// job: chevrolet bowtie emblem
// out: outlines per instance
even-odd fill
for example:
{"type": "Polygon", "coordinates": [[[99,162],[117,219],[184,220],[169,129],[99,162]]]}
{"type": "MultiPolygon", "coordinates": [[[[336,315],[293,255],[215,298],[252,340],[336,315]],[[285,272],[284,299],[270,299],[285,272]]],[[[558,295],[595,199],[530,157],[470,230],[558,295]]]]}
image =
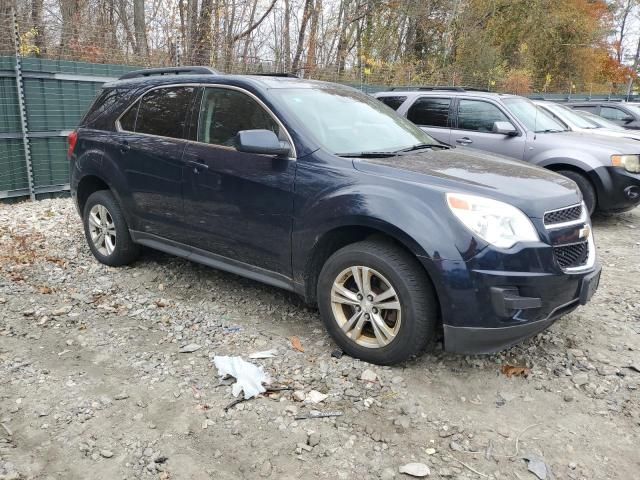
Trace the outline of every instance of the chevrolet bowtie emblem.
{"type": "Polygon", "coordinates": [[[579,230],[579,238],[582,239],[588,238],[590,234],[590,230],[591,230],[589,225],[585,225],[584,227],[579,230]]]}

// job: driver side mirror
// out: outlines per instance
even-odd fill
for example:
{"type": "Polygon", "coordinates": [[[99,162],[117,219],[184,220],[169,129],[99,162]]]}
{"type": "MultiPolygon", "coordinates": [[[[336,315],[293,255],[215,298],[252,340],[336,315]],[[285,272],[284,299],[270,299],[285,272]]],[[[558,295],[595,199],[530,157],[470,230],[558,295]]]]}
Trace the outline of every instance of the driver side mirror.
{"type": "Polygon", "coordinates": [[[628,115],[622,118],[622,122],[625,124],[628,124],[634,121],[635,120],[633,116],[628,115]]]}
{"type": "Polygon", "coordinates": [[[273,131],[264,129],[255,129],[253,130],[244,130],[237,133],[234,139],[234,144],[237,151],[248,153],[282,156],[286,156],[290,154],[291,148],[287,142],[281,142],[273,131]]]}
{"type": "Polygon", "coordinates": [[[505,121],[497,121],[493,123],[492,133],[502,134],[509,136],[517,136],[518,132],[514,125],[509,122],[505,121]]]}

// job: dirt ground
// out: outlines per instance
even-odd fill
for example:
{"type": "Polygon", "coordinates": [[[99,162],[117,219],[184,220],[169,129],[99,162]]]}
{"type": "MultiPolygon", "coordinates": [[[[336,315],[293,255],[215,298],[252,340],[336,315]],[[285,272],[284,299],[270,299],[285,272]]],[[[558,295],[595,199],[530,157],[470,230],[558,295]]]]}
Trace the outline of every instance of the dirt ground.
{"type": "Polygon", "coordinates": [[[115,269],[98,264],[91,256],[71,200],[61,199],[0,206],[0,479],[256,479],[376,479],[409,478],[398,469],[411,461],[427,465],[431,478],[478,479],[640,479],[640,211],[594,220],[595,236],[604,270],[600,288],[590,304],[575,311],[535,338],[498,355],[468,357],[442,353],[439,348],[410,363],[392,368],[377,367],[346,357],[332,358],[335,347],[322,328],[317,312],[286,292],[149,250],[131,267],[115,269]],[[273,385],[291,388],[223,409],[233,400],[228,382],[221,382],[212,360],[215,355],[241,355],[276,348],[274,358],[251,360],[269,372],[273,385]],[[506,364],[531,368],[529,377],[504,375],[501,370],[506,364]],[[330,418],[294,419],[313,411],[342,413],[330,418]],[[292,348],[292,336],[298,336],[304,352],[292,348]]]}

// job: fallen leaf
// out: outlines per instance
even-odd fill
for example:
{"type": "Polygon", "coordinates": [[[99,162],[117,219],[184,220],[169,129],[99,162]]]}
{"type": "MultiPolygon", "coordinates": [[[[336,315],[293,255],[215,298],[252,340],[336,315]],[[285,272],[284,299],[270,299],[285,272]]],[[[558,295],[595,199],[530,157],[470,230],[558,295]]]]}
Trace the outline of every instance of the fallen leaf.
{"type": "Polygon", "coordinates": [[[527,378],[531,373],[531,369],[526,367],[510,365],[508,364],[503,364],[501,368],[501,372],[509,378],[516,376],[521,376],[527,378]]]}
{"type": "Polygon", "coordinates": [[[294,349],[300,352],[304,352],[304,349],[299,338],[297,336],[293,336],[290,340],[291,340],[291,344],[294,349]]]}
{"type": "Polygon", "coordinates": [[[40,293],[43,294],[51,294],[53,291],[54,290],[47,286],[43,286],[39,288],[40,293]]]}

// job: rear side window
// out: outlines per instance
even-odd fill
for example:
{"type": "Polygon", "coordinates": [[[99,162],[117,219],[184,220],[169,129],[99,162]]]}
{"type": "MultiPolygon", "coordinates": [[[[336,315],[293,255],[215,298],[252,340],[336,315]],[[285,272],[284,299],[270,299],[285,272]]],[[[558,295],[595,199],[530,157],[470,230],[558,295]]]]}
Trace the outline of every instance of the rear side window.
{"type": "Polygon", "coordinates": [[[217,145],[234,146],[234,139],[238,131],[244,130],[261,129],[271,130],[281,137],[279,125],[255,100],[243,93],[235,90],[219,88],[206,88],[203,95],[198,132],[198,141],[217,145]]]}
{"type": "MultiPolygon", "coordinates": [[[[118,105],[128,90],[121,88],[106,88],[99,93],[94,102],[81,121],[79,125],[97,128],[103,128],[105,127],[104,123],[105,117],[108,117],[110,112],[118,105]]],[[[111,120],[112,125],[113,120],[111,120]]]]}
{"type": "Polygon", "coordinates": [[[407,114],[407,118],[418,125],[440,127],[448,127],[449,111],[451,100],[446,98],[437,98],[423,97],[418,99],[410,108],[407,114]]]}
{"type": "Polygon", "coordinates": [[[187,114],[190,108],[196,87],[169,87],[155,89],[144,95],[141,100],[131,107],[120,120],[120,126],[124,130],[153,135],[175,138],[185,138],[185,126],[187,122],[187,114]]]}
{"type": "Polygon", "coordinates": [[[473,100],[461,100],[458,107],[458,128],[461,129],[482,132],[492,132],[494,122],[510,122],[507,116],[496,106],[488,102],[473,100]]]}
{"type": "Polygon", "coordinates": [[[397,110],[404,102],[407,98],[406,96],[385,96],[381,97],[378,97],[378,100],[395,110],[397,110]]]}

